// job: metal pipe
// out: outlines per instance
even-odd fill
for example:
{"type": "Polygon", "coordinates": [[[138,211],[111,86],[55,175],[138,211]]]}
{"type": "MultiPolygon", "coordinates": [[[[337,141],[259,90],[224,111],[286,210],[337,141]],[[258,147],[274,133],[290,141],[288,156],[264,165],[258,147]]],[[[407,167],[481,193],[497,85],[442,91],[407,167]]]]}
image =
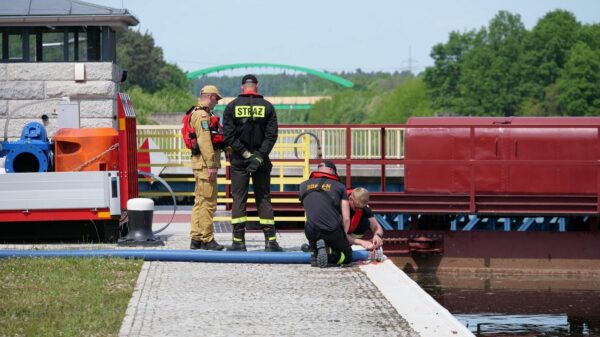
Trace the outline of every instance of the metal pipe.
{"type": "MultiPolygon", "coordinates": [[[[191,262],[230,263],[253,263],[276,264],[305,264],[310,263],[310,253],[300,252],[276,252],[278,253],[257,251],[243,252],[215,251],[169,250],[165,249],[161,250],[135,250],[124,249],[120,250],[0,250],[0,259],[9,258],[33,258],[37,257],[52,258],[75,257],[94,257],[98,258],[117,257],[129,259],[142,259],[146,261],[168,261],[191,262]]],[[[369,252],[365,250],[355,250],[352,255],[353,261],[360,261],[369,259],[369,252]]]]}
{"type": "MultiPolygon", "coordinates": [[[[306,131],[308,132],[302,132],[296,136],[294,140],[294,144],[296,144],[300,138],[304,135],[308,135],[314,138],[316,142],[317,148],[317,159],[321,159],[323,158],[321,145],[319,139],[316,134],[306,131]]],[[[294,147],[294,151],[296,158],[299,158],[297,149],[295,148],[294,147]]]]}

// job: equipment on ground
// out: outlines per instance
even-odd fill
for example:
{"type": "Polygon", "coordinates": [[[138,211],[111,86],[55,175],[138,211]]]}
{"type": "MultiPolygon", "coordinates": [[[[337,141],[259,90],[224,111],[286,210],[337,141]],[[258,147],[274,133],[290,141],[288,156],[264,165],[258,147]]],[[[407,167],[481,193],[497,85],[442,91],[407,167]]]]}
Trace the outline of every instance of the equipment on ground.
{"type": "MultiPolygon", "coordinates": [[[[26,239],[39,239],[49,234],[56,236],[56,231],[47,232],[52,228],[80,223],[93,229],[90,240],[115,241],[126,228],[127,200],[138,196],[136,128],[135,114],[128,95],[120,92],[117,96],[118,130],[111,128],[61,128],[55,135],[55,143],[49,141],[44,127],[36,122],[29,123],[24,127],[19,140],[9,143],[5,125],[5,140],[1,143],[0,156],[6,156],[6,174],[0,174],[0,236],[4,239],[15,237],[26,239]],[[52,156],[56,146],[56,159],[52,156]],[[55,159],[57,170],[53,171],[55,159]]],[[[73,103],[74,116],[78,117],[77,105],[73,103]]]]}
{"type": "Polygon", "coordinates": [[[35,172],[46,172],[52,170],[53,156],[53,145],[48,139],[46,130],[43,125],[37,122],[31,122],[26,124],[22,130],[20,139],[14,142],[4,141],[0,142],[0,157],[6,157],[5,162],[5,168],[7,173],[35,172]]]}
{"type": "MultiPolygon", "coordinates": [[[[171,261],[194,262],[227,263],[257,263],[280,264],[306,264],[310,263],[310,254],[302,252],[283,252],[275,253],[259,251],[243,252],[216,251],[200,250],[145,249],[137,250],[125,249],[117,250],[110,250],[0,250],[0,259],[11,258],[50,257],[58,258],[63,257],[118,257],[132,259],[142,259],[146,261],[171,261]]],[[[368,259],[368,252],[363,250],[355,250],[352,255],[353,261],[362,261],[368,259]]]]}
{"type": "Polygon", "coordinates": [[[385,259],[385,255],[383,253],[383,247],[379,247],[379,248],[369,251],[369,260],[373,262],[381,262],[385,259]]]}
{"type": "Polygon", "coordinates": [[[54,138],[56,163],[55,168],[55,172],[84,171],[97,171],[118,170],[118,132],[112,128],[62,128],[55,133],[54,138]]]}
{"type": "Polygon", "coordinates": [[[155,237],[152,231],[152,223],[154,207],[154,203],[152,199],[144,198],[134,198],[127,201],[128,219],[128,234],[118,241],[119,245],[137,245],[150,246],[163,245],[164,243],[160,239],[155,237]]]}

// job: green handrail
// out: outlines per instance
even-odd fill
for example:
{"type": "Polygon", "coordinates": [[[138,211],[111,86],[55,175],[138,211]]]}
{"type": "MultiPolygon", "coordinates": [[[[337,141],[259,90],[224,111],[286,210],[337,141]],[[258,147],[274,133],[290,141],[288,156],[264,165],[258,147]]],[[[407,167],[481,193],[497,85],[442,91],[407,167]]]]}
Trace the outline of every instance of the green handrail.
{"type": "Polygon", "coordinates": [[[353,82],[332,74],[308,68],[298,66],[281,64],[263,63],[238,63],[236,64],[220,65],[189,72],[187,74],[188,79],[193,79],[208,74],[228,70],[243,68],[272,68],[293,70],[305,73],[325,79],[345,87],[350,88],[354,86],[353,82]]]}

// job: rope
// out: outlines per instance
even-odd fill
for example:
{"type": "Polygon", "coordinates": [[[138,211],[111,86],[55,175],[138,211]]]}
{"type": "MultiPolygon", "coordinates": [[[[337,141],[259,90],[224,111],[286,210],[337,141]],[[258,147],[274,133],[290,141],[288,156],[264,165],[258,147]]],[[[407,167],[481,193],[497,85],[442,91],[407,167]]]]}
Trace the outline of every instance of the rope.
{"type": "Polygon", "coordinates": [[[85,167],[89,165],[103,156],[111,151],[112,151],[118,148],[120,144],[116,143],[115,143],[106,150],[87,161],[83,163],[74,169],[73,171],[80,171],[85,167]]]}

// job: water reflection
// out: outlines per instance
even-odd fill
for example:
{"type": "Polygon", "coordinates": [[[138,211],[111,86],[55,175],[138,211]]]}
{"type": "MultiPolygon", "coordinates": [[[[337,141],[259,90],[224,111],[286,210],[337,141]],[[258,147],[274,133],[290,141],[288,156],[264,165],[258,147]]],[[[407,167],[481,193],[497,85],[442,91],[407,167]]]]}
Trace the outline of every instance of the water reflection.
{"type": "Polygon", "coordinates": [[[588,277],[565,275],[508,275],[488,274],[484,275],[456,273],[411,273],[410,276],[437,301],[451,312],[477,336],[600,336],[600,281],[597,277],[588,277]]]}

